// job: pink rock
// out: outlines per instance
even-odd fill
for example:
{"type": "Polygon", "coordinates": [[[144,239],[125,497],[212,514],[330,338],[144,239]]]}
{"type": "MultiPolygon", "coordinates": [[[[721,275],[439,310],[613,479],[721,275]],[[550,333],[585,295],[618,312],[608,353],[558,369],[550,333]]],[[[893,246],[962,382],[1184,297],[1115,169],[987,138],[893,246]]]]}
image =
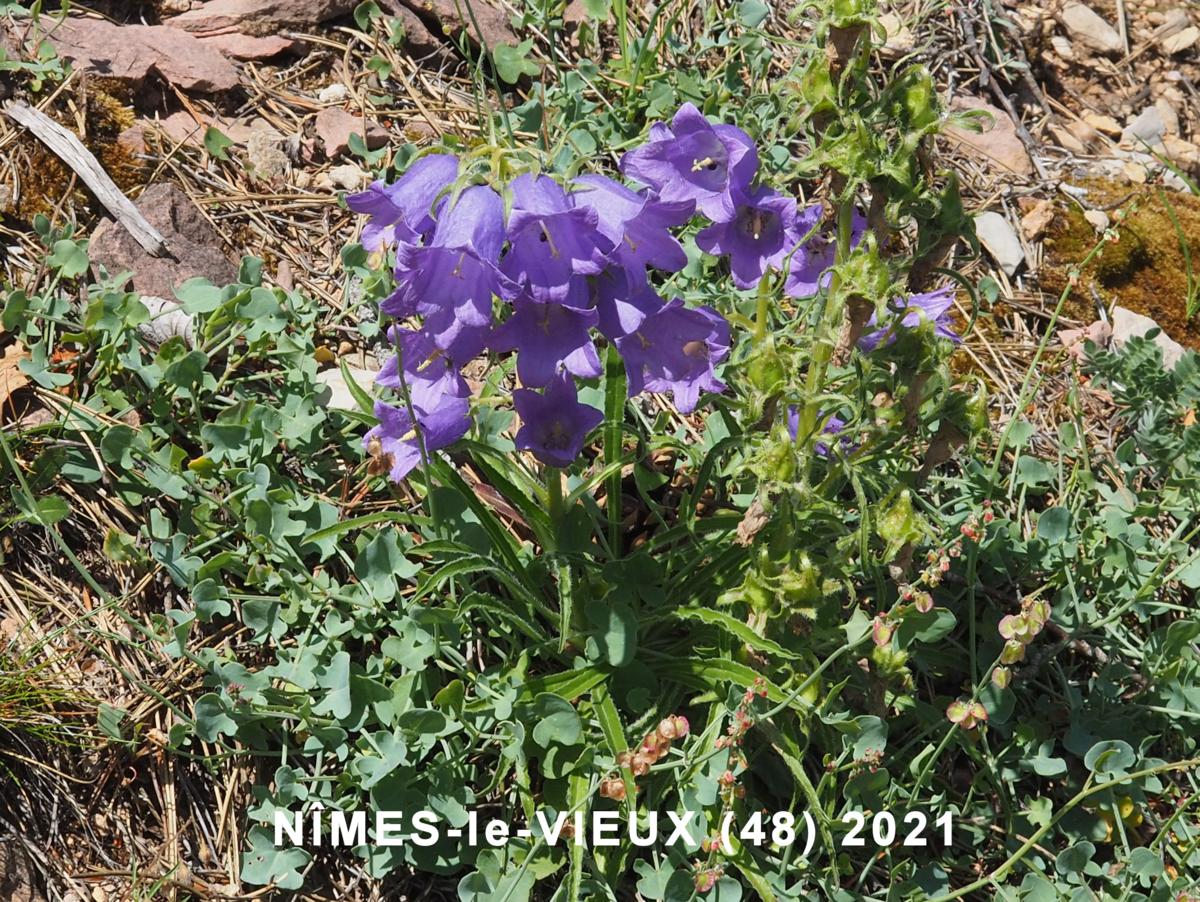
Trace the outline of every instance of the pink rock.
{"type": "Polygon", "coordinates": [[[215,48],[209,47],[192,35],[161,25],[120,25],[99,19],[71,17],[51,27],[47,36],[59,55],[72,60],[76,66],[96,74],[139,86],[154,72],[180,89],[209,93],[231,90],[239,84],[237,69],[215,48]]]}
{"type": "Polygon", "coordinates": [[[138,293],[169,299],[175,298],[174,289],[189,278],[201,276],[220,286],[236,281],[238,269],[221,248],[221,239],[203,214],[183,191],[168,182],[148,186],[135,203],[147,220],[163,234],[174,257],[150,257],[121,225],[106,219],[93,232],[89,246],[89,255],[94,263],[105,267],[110,274],[129,272],[133,274],[133,287],[138,293]]]}
{"type": "Polygon", "coordinates": [[[277,35],[258,37],[238,32],[198,35],[205,46],[214,47],[228,57],[240,60],[259,60],[268,59],[282,53],[295,51],[303,46],[302,42],[277,35]]]}
{"type": "Polygon", "coordinates": [[[960,95],[952,100],[950,106],[951,111],[983,110],[993,118],[995,124],[981,123],[984,131],[979,133],[953,125],[945,127],[943,134],[978,158],[988,161],[1002,170],[1027,176],[1034,172],[1033,164],[1011,118],[1005,111],[993,106],[978,98],[967,95],[960,95]]]}
{"type": "Polygon", "coordinates": [[[490,49],[502,44],[517,45],[518,39],[510,24],[508,15],[500,9],[482,0],[392,0],[384,5],[390,8],[399,3],[410,9],[426,22],[432,32],[446,34],[455,39],[464,35],[474,44],[478,45],[480,33],[484,44],[490,49]],[[478,31],[474,26],[478,22],[478,31]]]}
{"type": "Polygon", "coordinates": [[[347,150],[351,133],[362,135],[368,149],[375,149],[387,143],[389,134],[376,123],[354,115],[339,107],[327,107],[317,114],[315,122],[316,132],[322,143],[327,157],[331,159],[347,150]]]}
{"type": "Polygon", "coordinates": [[[282,29],[310,27],[335,17],[349,14],[358,4],[359,0],[210,0],[200,6],[164,21],[168,26],[194,33],[209,33],[239,31],[245,34],[259,36],[275,35],[282,29]]]}
{"type": "Polygon", "coordinates": [[[128,154],[135,157],[146,154],[148,149],[145,134],[146,130],[144,125],[136,124],[123,130],[117,137],[117,144],[128,154]]]}

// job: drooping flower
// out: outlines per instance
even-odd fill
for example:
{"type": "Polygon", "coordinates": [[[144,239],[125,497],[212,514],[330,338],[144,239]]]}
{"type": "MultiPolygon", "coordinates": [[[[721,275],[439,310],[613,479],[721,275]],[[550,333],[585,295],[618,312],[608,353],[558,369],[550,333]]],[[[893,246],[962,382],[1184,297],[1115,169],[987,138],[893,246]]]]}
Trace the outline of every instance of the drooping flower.
{"type": "Polygon", "coordinates": [[[395,183],[389,184],[377,179],[365,191],[345,196],[346,205],[353,211],[371,217],[362,230],[361,242],[368,251],[376,251],[399,242],[415,242],[432,230],[434,221],[431,209],[435,200],[457,177],[459,161],[454,155],[430,155],[417,159],[395,183]]]}
{"type": "Polygon", "coordinates": [[[735,285],[742,289],[751,288],[761,279],[768,268],[778,269],[793,250],[802,234],[797,231],[796,201],[764,186],[759,186],[737,200],[734,215],[728,220],[715,222],[697,234],[696,242],[700,249],[715,256],[728,255],[735,285]]]}
{"type": "Polygon", "coordinates": [[[635,283],[624,268],[614,265],[597,275],[586,279],[591,304],[598,311],[598,328],[611,342],[634,331],[639,327],[646,316],[656,312],[663,307],[664,301],[646,281],[635,283]]]}
{"type": "Polygon", "coordinates": [[[645,390],[673,392],[676,406],[684,414],[694,409],[701,391],[723,391],[726,386],[715,377],[714,369],[729,352],[729,325],[717,312],[708,307],[686,308],[680,298],[665,303],[659,310],[645,316],[636,329],[616,339],[615,344],[624,361],[630,398],[645,390]]]}
{"type": "Polygon", "coordinates": [[[600,258],[612,245],[598,230],[598,215],[593,208],[573,206],[572,200],[559,183],[550,177],[525,174],[516,178],[511,185],[513,204],[508,231],[510,247],[501,266],[503,273],[516,282],[524,284],[536,299],[546,301],[564,301],[569,293],[572,280],[576,275],[599,272],[602,266],[600,258]]]}
{"type": "Polygon", "coordinates": [[[604,420],[601,410],[579,402],[574,381],[568,374],[562,373],[551,381],[544,393],[528,389],[516,389],[513,394],[513,402],[522,424],[515,437],[514,444],[518,449],[530,451],[540,461],[548,466],[567,467],[577,458],[589,433],[604,420]]]}
{"type": "Polygon", "coordinates": [[[652,392],[671,392],[675,406],[682,413],[692,412],[698,404],[701,392],[721,393],[726,389],[726,384],[716,377],[714,368],[728,357],[730,345],[730,332],[728,322],[715,310],[707,305],[691,309],[706,318],[710,325],[709,333],[703,340],[686,342],[683,351],[690,364],[685,371],[677,373],[647,374],[645,388],[652,392]]]}
{"type": "Polygon", "coordinates": [[[402,401],[397,407],[377,400],[374,410],[380,424],[367,433],[364,441],[367,448],[378,441],[380,453],[390,456],[390,477],[399,483],[421,460],[421,449],[418,436],[424,441],[426,453],[446,447],[461,438],[470,429],[469,386],[427,335],[395,326],[389,333],[398,353],[388,360],[376,378],[377,383],[394,389],[403,397],[406,392],[412,410],[402,401]]]}
{"type": "Polygon", "coordinates": [[[397,252],[396,291],[380,305],[384,312],[400,318],[421,314],[426,317],[424,327],[439,348],[460,364],[477,355],[484,347],[491,324],[493,295],[514,298],[519,288],[500,272],[497,263],[504,238],[503,204],[498,194],[486,185],[467,187],[453,204],[444,206],[428,246],[402,245],[397,252]]]}
{"type": "MultiPolygon", "coordinates": [[[[896,341],[897,328],[914,329],[926,322],[932,323],[936,336],[958,342],[962,340],[954,330],[950,312],[954,299],[954,290],[952,286],[946,286],[932,292],[915,294],[908,298],[904,310],[894,315],[882,326],[864,335],[858,342],[859,348],[867,352],[896,341]]],[[[868,322],[868,326],[880,324],[874,314],[868,322]]]]}
{"type": "Polygon", "coordinates": [[[692,103],[685,103],[676,113],[670,128],[660,124],[652,128],[648,143],[625,154],[620,163],[622,173],[655,189],[664,202],[695,201],[699,211],[715,221],[726,221],[734,216],[736,198],[746,194],[757,170],[757,149],[748,135],[737,127],[723,124],[713,125],[692,103]]]}
{"type": "Polygon", "coordinates": [[[629,275],[631,285],[645,284],[646,266],[650,266],[665,272],[677,272],[687,265],[687,256],[682,246],[668,229],[686,223],[694,214],[695,204],[693,200],[669,202],[656,198],[647,192],[637,192],[605,176],[594,174],[581,176],[574,181],[575,191],[573,195],[576,206],[593,209],[598,216],[598,228],[612,246],[604,261],[619,264],[629,275]]]}
{"type": "MultiPolygon", "coordinates": [[[[817,233],[796,250],[791,258],[784,291],[789,297],[798,298],[812,297],[829,284],[832,268],[836,260],[836,237],[831,229],[817,233]]],[[[819,203],[798,212],[796,230],[801,237],[810,232],[823,216],[823,208],[819,203]]],[[[867,227],[866,218],[857,211],[852,213],[851,247],[856,247],[867,227]]]]}
{"type": "Polygon", "coordinates": [[[553,302],[543,303],[523,294],[515,302],[515,313],[495,330],[489,342],[490,347],[498,351],[517,350],[517,372],[524,386],[545,387],[562,368],[578,377],[589,378],[599,376],[601,372],[600,360],[588,330],[597,323],[597,312],[593,309],[577,309],[553,302]]]}

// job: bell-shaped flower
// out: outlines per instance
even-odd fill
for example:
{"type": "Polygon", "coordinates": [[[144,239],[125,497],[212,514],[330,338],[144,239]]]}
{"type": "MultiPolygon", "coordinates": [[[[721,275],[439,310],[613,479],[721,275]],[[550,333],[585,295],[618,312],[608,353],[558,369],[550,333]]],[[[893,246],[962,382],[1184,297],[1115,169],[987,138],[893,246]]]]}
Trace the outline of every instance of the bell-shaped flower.
{"type": "Polygon", "coordinates": [[[756,146],[746,133],[734,126],[721,124],[713,125],[692,103],[686,103],[677,112],[670,127],[659,124],[652,128],[647,143],[625,154],[620,163],[622,172],[631,178],[654,189],[664,202],[695,201],[698,210],[715,221],[726,221],[734,217],[736,198],[746,195],[757,170],[758,160],[756,146]]]}
{"type": "Polygon", "coordinates": [[[401,319],[416,314],[425,315],[424,328],[452,359],[463,364],[483,349],[491,326],[493,296],[513,298],[519,288],[502,274],[497,265],[504,238],[503,201],[492,188],[480,185],[466,188],[453,204],[444,204],[429,243],[425,246],[401,245],[396,254],[396,291],[380,305],[383,311],[401,319]]]}
{"type": "Polygon", "coordinates": [[[398,483],[421,461],[421,439],[427,453],[446,447],[461,438],[470,429],[469,386],[427,335],[394,327],[389,333],[399,352],[387,361],[376,378],[377,383],[395,389],[402,399],[397,407],[377,400],[374,410],[380,424],[366,434],[365,443],[368,448],[377,440],[380,452],[390,458],[389,476],[398,483]]]}
{"type": "Polygon", "coordinates": [[[726,389],[726,385],[716,377],[714,369],[728,356],[730,344],[730,330],[727,322],[714,308],[703,306],[692,309],[707,318],[711,329],[704,340],[686,342],[682,350],[690,365],[681,372],[654,374],[647,373],[645,389],[652,392],[672,392],[675,406],[682,413],[692,412],[697,407],[701,392],[721,393],[726,389]]]}
{"type": "Polygon", "coordinates": [[[553,379],[543,394],[530,389],[516,389],[513,394],[513,402],[522,424],[513,441],[517,449],[530,451],[542,464],[564,468],[569,466],[578,456],[589,433],[603,422],[603,412],[593,407],[580,403],[573,379],[565,372],[553,379]]]}
{"type": "MultiPolygon", "coordinates": [[[[954,299],[954,290],[952,286],[946,286],[931,292],[914,294],[908,298],[902,311],[893,314],[882,326],[864,334],[857,344],[860,349],[867,352],[895,342],[898,329],[914,329],[925,323],[931,323],[936,336],[958,342],[962,339],[954,330],[951,309],[954,299]]],[[[873,314],[867,325],[880,326],[877,316],[873,314]]]]}
{"type": "Polygon", "coordinates": [[[681,244],[670,232],[670,228],[682,225],[693,216],[695,208],[694,200],[665,202],[645,191],[637,192],[605,176],[592,174],[575,178],[573,198],[576,206],[593,209],[598,216],[598,228],[612,246],[604,261],[619,264],[629,275],[631,284],[645,284],[647,266],[666,272],[677,272],[687,265],[687,256],[681,244]]]}
{"type": "Polygon", "coordinates": [[[587,277],[585,284],[588,290],[588,304],[596,309],[598,316],[598,329],[612,342],[636,330],[647,316],[658,311],[663,307],[664,301],[642,276],[641,282],[635,282],[626,269],[614,264],[595,276],[587,277]]]}
{"type": "Polygon", "coordinates": [[[611,243],[598,231],[598,216],[594,209],[576,206],[560,184],[550,177],[526,173],[514,179],[511,185],[513,203],[508,225],[509,249],[501,266],[503,273],[517,283],[523,284],[536,299],[546,301],[564,301],[569,293],[572,280],[576,275],[599,272],[603,252],[611,248],[611,243]]]}
{"type": "Polygon", "coordinates": [[[489,345],[496,351],[517,350],[517,373],[523,385],[537,387],[547,386],[562,368],[578,377],[589,378],[600,376],[601,370],[600,361],[589,331],[596,324],[598,317],[595,309],[578,309],[551,302],[540,302],[524,294],[515,300],[515,312],[493,332],[489,345]]]}
{"type": "Polygon", "coordinates": [[[434,226],[432,208],[436,197],[456,180],[459,162],[454,155],[429,155],[417,159],[395,183],[389,184],[377,179],[365,191],[345,196],[346,205],[353,211],[370,217],[362,231],[361,242],[366,249],[373,252],[401,242],[412,243],[427,235],[434,226]]]}
{"type": "Polygon", "coordinates": [[[728,220],[715,222],[697,234],[696,243],[700,249],[715,256],[728,255],[734,282],[738,288],[747,289],[757,284],[768,268],[780,269],[786,257],[791,254],[802,234],[797,229],[796,201],[764,186],[758,186],[737,201],[734,215],[728,220]]]}
{"type": "MultiPolygon", "coordinates": [[[[798,298],[812,297],[829,284],[832,268],[836,261],[836,238],[832,230],[824,230],[815,234],[802,244],[791,257],[784,291],[789,297],[798,298]]],[[[802,239],[821,219],[824,211],[822,205],[815,204],[797,213],[796,230],[802,239]]],[[[851,247],[856,247],[867,227],[867,220],[858,211],[852,213],[851,247]]]]}
{"type": "Polygon", "coordinates": [[[614,341],[624,361],[630,398],[645,390],[673,392],[677,409],[685,413],[694,409],[701,391],[723,391],[725,387],[715,376],[714,369],[729,353],[729,330],[726,321],[711,308],[687,308],[678,297],[644,317],[636,329],[614,341]]]}

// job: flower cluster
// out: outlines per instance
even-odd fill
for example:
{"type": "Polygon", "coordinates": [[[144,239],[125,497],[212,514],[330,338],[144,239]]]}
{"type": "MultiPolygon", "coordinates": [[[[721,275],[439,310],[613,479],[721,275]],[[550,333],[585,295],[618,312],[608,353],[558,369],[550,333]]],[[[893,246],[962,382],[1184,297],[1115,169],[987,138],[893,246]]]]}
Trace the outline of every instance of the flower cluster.
{"type": "MultiPolygon", "coordinates": [[[[730,329],[718,311],[659,296],[649,270],[672,274],[683,269],[689,258],[672,230],[690,223],[698,212],[709,221],[694,238],[701,251],[726,258],[736,287],[751,288],[770,271],[785,272],[784,291],[795,297],[811,296],[827,283],[836,252],[820,204],[799,210],[796,201],[758,182],[758,155],[752,139],[736,126],[712,123],[694,106],[686,103],[670,122],[652,125],[647,142],[621,158],[621,173],[642,187],[636,189],[600,174],[583,175],[564,183],[546,174],[527,172],[498,187],[480,182],[471,162],[444,153],[420,157],[395,184],[380,181],[345,200],[352,211],[369,215],[361,243],[371,252],[395,252],[395,289],[380,307],[400,324],[388,331],[396,352],[376,381],[398,393],[399,404],[376,403],[377,426],[365,441],[398,482],[427,454],[454,443],[471,428],[470,393],[462,369],[482,352],[513,353],[520,385],[512,400],[522,423],[514,443],[548,466],[567,467],[578,456],[603,414],[579,400],[576,381],[601,375],[596,332],[617,350],[624,364],[630,398],[644,391],[671,393],[680,412],[695,410],[702,393],[725,390],[716,372],[730,352],[730,329]]],[[[913,296],[861,340],[865,350],[893,341],[896,329],[933,320],[940,335],[954,336],[945,317],[953,294],[944,292],[913,296]]],[[[856,236],[866,228],[861,215],[853,221],[856,236]]]]}
{"type": "MultiPolygon", "coordinates": [[[[744,738],[755,723],[754,708],[768,696],[766,680],[757,676],[751,686],[745,690],[724,736],[717,737],[713,744],[716,750],[729,750],[727,768],[718,779],[718,793],[723,809],[716,820],[723,823],[726,812],[732,811],[737,801],[745,797],[745,786],[739,781],[739,775],[748,769],[748,762],[741,748],[744,738]]],[[[708,855],[707,861],[693,861],[693,884],[698,893],[705,894],[712,890],[724,874],[725,870],[722,860],[722,839],[717,833],[701,840],[701,851],[708,855]]]]}
{"type": "MultiPolygon", "coordinates": [[[[628,769],[635,778],[645,775],[670,749],[674,741],[682,739],[688,735],[690,728],[687,718],[681,715],[675,715],[664,718],[655,729],[645,737],[636,750],[628,750],[619,755],[616,762],[619,767],[628,769]]],[[[600,796],[621,802],[626,796],[626,784],[620,775],[614,775],[602,780],[599,787],[600,796]]]]}
{"type": "Polygon", "coordinates": [[[1041,631],[1050,617],[1051,610],[1048,602],[1030,596],[1023,599],[1020,613],[1015,615],[1010,614],[1002,617],[998,625],[998,632],[1005,641],[1000,658],[1000,665],[993,670],[991,679],[998,688],[1006,688],[1011,682],[1011,672],[1008,665],[1023,661],[1027,648],[1041,631]]]}

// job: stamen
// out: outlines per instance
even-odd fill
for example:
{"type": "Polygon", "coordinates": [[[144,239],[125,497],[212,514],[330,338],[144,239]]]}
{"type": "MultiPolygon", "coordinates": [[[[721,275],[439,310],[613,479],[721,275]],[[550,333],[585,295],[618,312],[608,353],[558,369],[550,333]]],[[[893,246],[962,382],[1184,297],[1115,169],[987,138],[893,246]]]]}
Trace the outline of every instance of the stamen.
{"type": "Polygon", "coordinates": [[[712,157],[706,157],[702,159],[694,161],[692,169],[693,172],[697,172],[703,169],[710,168],[714,166],[716,162],[712,157]]]}
{"type": "Polygon", "coordinates": [[[539,222],[546,242],[550,249],[552,255],[557,259],[560,255],[548,230],[544,222],[539,222]]]}
{"type": "Polygon", "coordinates": [[[452,273],[452,277],[461,277],[463,264],[465,260],[465,253],[459,255],[460,256],[452,273]]]}

